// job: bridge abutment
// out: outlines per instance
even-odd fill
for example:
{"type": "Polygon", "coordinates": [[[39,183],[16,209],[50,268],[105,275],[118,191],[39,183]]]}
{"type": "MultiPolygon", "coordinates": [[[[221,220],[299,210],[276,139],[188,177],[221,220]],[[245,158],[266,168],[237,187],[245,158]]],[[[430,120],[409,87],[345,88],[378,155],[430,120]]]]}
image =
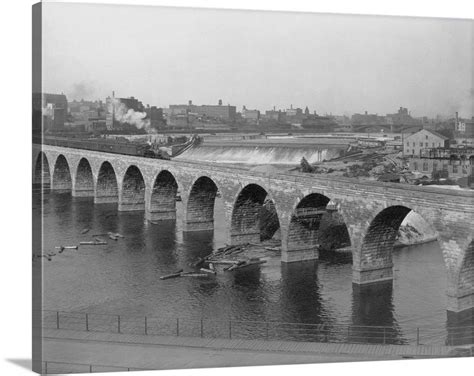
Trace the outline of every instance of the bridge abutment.
{"type": "Polygon", "coordinates": [[[118,203],[118,197],[115,195],[100,195],[100,196],[96,194],[94,197],[94,204],[107,204],[111,203],[115,204],[118,203]]]}
{"type": "Polygon", "coordinates": [[[94,197],[94,189],[75,188],[72,191],[72,196],[75,197],[94,197]]]}
{"type": "Polygon", "coordinates": [[[126,212],[131,211],[144,211],[145,209],[145,205],[144,201],[140,202],[133,202],[128,201],[124,202],[119,202],[118,209],[118,211],[126,212]]]}
{"type": "Polygon", "coordinates": [[[196,220],[190,221],[188,220],[184,222],[184,231],[190,232],[193,231],[213,231],[214,229],[214,222],[213,218],[212,220],[202,219],[204,220],[196,220]]]}
{"type": "Polygon", "coordinates": [[[150,221],[175,220],[176,220],[176,209],[172,209],[168,210],[164,209],[160,210],[159,209],[157,210],[147,210],[145,214],[145,218],[150,221]]]}
{"type": "Polygon", "coordinates": [[[298,249],[293,249],[289,250],[282,247],[281,261],[285,263],[299,262],[301,261],[318,260],[319,258],[319,252],[317,247],[313,247],[298,249]]]}
{"type": "Polygon", "coordinates": [[[352,273],[352,279],[354,284],[361,285],[381,283],[385,283],[393,280],[393,264],[386,264],[388,265],[373,266],[369,267],[357,268],[353,268],[352,273]]]}

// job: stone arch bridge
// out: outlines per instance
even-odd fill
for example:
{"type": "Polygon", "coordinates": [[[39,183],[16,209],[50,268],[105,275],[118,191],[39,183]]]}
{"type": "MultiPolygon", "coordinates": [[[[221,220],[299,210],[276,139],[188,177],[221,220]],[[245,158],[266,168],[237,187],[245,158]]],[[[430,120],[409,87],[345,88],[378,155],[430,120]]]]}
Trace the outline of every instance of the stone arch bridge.
{"type": "Polygon", "coordinates": [[[146,218],[153,221],[176,219],[176,196],[180,195],[183,206],[184,231],[214,230],[214,202],[218,195],[224,202],[228,244],[260,242],[259,212],[265,200],[271,200],[277,213],[282,242],[282,262],[292,262],[319,258],[315,238],[321,217],[337,211],[347,226],[353,257],[353,283],[358,286],[391,281],[393,277],[392,250],[399,226],[411,209],[421,215],[437,232],[447,271],[447,310],[454,312],[466,311],[474,308],[474,249],[473,245],[474,199],[471,192],[433,189],[377,182],[359,182],[355,180],[287,173],[271,175],[228,166],[178,161],[171,161],[44,145],[33,145],[33,182],[49,185],[52,190],[70,190],[75,197],[92,197],[95,203],[117,203],[119,211],[144,211],[146,218]]]}

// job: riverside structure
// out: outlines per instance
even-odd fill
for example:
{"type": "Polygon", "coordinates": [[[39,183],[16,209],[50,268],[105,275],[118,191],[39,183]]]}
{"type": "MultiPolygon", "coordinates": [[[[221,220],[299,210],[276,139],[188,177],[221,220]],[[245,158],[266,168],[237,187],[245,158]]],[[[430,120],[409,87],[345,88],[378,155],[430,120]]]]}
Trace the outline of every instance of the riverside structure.
{"type": "Polygon", "coordinates": [[[52,190],[70,190],[75,197],[93,197],[96,204],[117,202],[119,211],[144,211],[147,220],[157,221],[176,218],[176,199],[179,194],[183,203],[184,231],[214,230],[214,203],[217,195],[221,196],[225,207],[226,228],[228,244],[256,243],[260,241],[259,214],[265,199],[272,199],[278,217],[282,244],[282,262],[293,262],[318,259],[316,234],[322,214],[336,212],[343,217],[349,233],[353,258],[353,283],[356,288],[379,283],[390,283],[393,278],[392,251],[398,229],[406,215],[412,210],[421,215],[437,232],[447,272],[447,311],[456,313],[472,312],[474,305],[474,252],[473,241],[474,205],[471,192],[435,189],[377,182],[361,182],[351,179],[306,176],[299,174],[281,173],[273,175],[243,169],[204,163],[160,160],[36,144],[33,149],[34,182],[49,184],[52,190]]]}

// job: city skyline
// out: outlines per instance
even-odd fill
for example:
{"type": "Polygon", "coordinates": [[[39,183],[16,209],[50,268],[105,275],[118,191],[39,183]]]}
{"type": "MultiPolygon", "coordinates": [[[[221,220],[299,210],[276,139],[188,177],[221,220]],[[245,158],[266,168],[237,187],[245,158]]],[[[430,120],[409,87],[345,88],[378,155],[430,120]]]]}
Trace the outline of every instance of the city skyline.
{"type": "Polygon", "coordinates": [[[43,24],[43,73],[44,91],[63,92],[71,99],[104,98],[114,90],[119,97],[135,96],[147,104],[165,107],[172,103],[186,103],[190,99],[199,104],[217,104],[219,99],[238,107],[264,109],[307,106],[321,114],[394,113],[398,107],[408,107],[414,116],[453,115],[457,110],[462,117],[470,118],[473,114],[472,69],[472,42],[473,29],[471,20],[449,20],[391,17],[354,16],[301,13],[207,10],[148,7],[119,7],[111,5],[95,5],[48,3],[43,24]]]}
{"type": "MultiPolygon", "coordinates": [[[[275,107],[262,109],[253,107],[248,105],[244,105],[247,111],[253,111],[257,110],[263,114],[267,111],[279,111],[284,112],[291,109],[300,109],[304,111],[307,107],[311,114],[317,111],[317,115],[326,116],[345,116],[350,117],[353,115],[375,115],[383,117],[383,116],[395,114],[402,109],[408,109],[408,114],[414,118],[421,118],[426,117],[434,119],[439,117],[444,118],[454,118],[456,114],[443,114],[439,113],[432,117],[429,117],[423,114],[412,114],[410,108],[398,107],[395,106],[391,112],[387,113],[382,113],[372,112],[365,109],[361,109],[353,113],[319,113],[316,108],[312,108],[309,106],[292,103],[286,106],[279,108],[275,107]]],[[[152,103],[145,103],[137,97],[133,95],[123,95],[121,96],[115,95],[115,100],[135,98],[145,106],[156,107],[163,109],[178,105],[184,106],[189,105],[189,101],[191,101],[193,105],[201,106],[202,105],[219,105],[226,106],[228,105],[236,107],[238,113],[242,112],[243,108],[239,109],[232,102],[219,104],[220,103],[196,103],[191,99],[182,101],[178,103],[169,103],[168,105],[158,106],[152,103]]],[[[105,97],[106,98],[89,97],[69,99],[64,90],[59,93],[46,93],[49,94],[60,94],[66,96],[68,103],[79,102],[83,101],[86,102],[102,102],[105,106],[107,98],[112,98],[111,94],[105,97]]]]}

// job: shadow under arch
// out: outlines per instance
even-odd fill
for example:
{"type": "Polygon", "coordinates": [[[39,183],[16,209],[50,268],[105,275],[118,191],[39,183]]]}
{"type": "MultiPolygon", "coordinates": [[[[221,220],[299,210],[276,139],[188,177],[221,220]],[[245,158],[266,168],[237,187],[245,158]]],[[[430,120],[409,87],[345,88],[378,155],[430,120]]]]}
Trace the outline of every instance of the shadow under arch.
{"type": "MultiPolygon", "coordinates": [[[[251,183],[245,186],[239,193],[234,203],[231,218],[231,227],[230,236],[231,244],[256,243],[260,243],[262,239],[262,233],[261,220],[262,208],[266,199],[271,200],[275,206],[274,200],[270,197],[265,189],[259,185],[251,183]]],[[[277,210],[275,208],[275,214],[278,221],[278,228],[280,227],[279,223],[277,210]]]]}
{"type": "Polygon", "coordinates": [[[77,167],[76,174],[75,182],[75,186],[72,194],[76,197],[94,197],[94,180],[91,166],[89,162],[86,158],[81,158],[77,167]]]}
{"type": "Polygon", "coordinates": [[[167,170],[162,170],[155,178],[151,192],[150,201],[146,215],[148,220],[154,221],[161,220],[176,220],[176,202],[178,190],[178,184],[173,174],[167,170]]]}
{"type": "Polygon", "coordinates": [[[51,177],[49,165],[48,160],[46,154],[42,151],[40,151],[37,156],[35,164],[33,179],[33,184],[41,184],[42,188],[49,189],[51,184],[51,177]]]}
{"type": "Polygon", "coordinates": [[[65,156],[61,154],[57,157],[54,167],[52,183],[52,189],[56,191],[70,191],[72,188],[72,180],[69,165],[65,156]]]}
{"type": "Polygon", "coordinates": [[[212,179],[207,176],[199,176],[192,185],[189,193],[186,211],[185,224],[185,231],[214,231],[214,211],[216,198],[219,192],[218,186],[212,179]]]}
{"type": "Polygon", "coordinates": [[[342,216],[333,206],[329,205],[331,199],[324,195],[317,193],[310,193],[301,199],[294,209],[289,223],[286,244],[286,251],[282,255],[283,260],[287,262],[319,259],[319,250],[324,253],[328,253],[338,248],[344,247],[351,244],[349,234],[345,223],[342,216]]]}
{"type": "Polygon", "coordinates": [[[121,197],[119,201],[119,211],[141,211],[145,209],[145,182],[142,174],[139,168],[135,165],[130,165],[127,169],[124,176],[122,184],[121,197]]]}
{"type": "Polygon", "coordinates": [[[104,161],[101,165],[98,174],[96,186],[96,192],[94,202],[98,204],[105,203],[118,203],[118,186],[117,179],[115,171],[110,162],[104,161]]]}

